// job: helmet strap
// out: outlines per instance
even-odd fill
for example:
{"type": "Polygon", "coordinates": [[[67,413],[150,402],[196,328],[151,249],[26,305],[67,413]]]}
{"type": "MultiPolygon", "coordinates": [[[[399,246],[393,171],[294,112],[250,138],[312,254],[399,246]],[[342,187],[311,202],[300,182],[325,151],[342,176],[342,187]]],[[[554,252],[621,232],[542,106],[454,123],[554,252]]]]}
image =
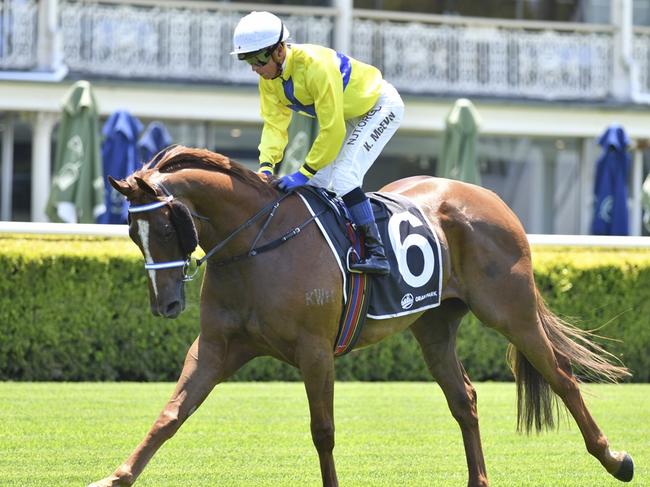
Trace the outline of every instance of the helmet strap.
{"type": "Polygon", "coordinates": [[[281,75],[283,71],[282,63],[279,61],[279,57],[277,53],[278,47],[283,46],[284,49],[286,49],[286,45],[284,43],[280,42],[279,42],[274,49],[271,56],[272,61],[276,64],[277,74],[271,79],[276,79],[281,76],[281,75]]]}

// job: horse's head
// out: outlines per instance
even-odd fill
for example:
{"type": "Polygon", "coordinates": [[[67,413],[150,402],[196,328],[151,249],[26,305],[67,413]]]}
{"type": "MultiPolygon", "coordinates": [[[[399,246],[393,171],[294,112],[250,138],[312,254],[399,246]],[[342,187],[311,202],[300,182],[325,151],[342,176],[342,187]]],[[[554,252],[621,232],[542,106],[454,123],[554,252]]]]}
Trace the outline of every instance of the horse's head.
{"type": "Polygon", "coordinates": [[[169,195],[161,194],[157,186],[149,183],[144,178],[133,175],[130,179],[117,181],[109,176],[109,183],[129,200],[130,205],[129,212],[129,236],[142,251],[145,261],[145,268],[148,272],[151,310],[153,314],[170,318],[176,318],[185,308],[184,282],[189,279],[186,272],[190,262],[190,256],[198,243],[197,233],[190,211],[187,206],[169,195]]]}

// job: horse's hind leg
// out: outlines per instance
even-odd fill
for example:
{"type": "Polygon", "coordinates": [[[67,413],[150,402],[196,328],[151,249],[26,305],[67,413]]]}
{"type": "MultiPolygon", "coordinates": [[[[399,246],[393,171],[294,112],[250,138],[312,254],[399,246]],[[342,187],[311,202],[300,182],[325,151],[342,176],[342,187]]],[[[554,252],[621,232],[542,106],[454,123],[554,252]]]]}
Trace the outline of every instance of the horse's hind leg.
{"type": "MultiPolygon", "coordinates": [[[[533,331],[521,334],[517,333],[511,334],[511,341],[520,355],[516,358],[515,370],[524,377],[518,378],[518,383],[525,381],[519,386],[525,388],[532,384],[538,383],[535,387],[540,386],[536,371],[540,374],[553,391],[560,397],[575,420],[582,434],[587,451],[597,459],[605,468],[608,472],[620,480],[629,481],[633,475],[633,464],[631,458],[624,452],[615,452],[610,450],[609,442],[591,415],[583,400],[579,387],[578,382],[573,374],[571,364],[567,357],[557,352],[542,327],[538,324],[533,331]]],[[[537,424],[544,424],[544,419],[538,415],[537,424]]],[[[546,424],[553,425],[550,420],[546,424]]],[[[530,401],[531,397],[524,400],[530,401]]]]}
{"type": "Polygon", "coordinates": [[[447,300],[440,307],[427,312],[411,326],[411,330],[418,341],[431,374],[443,390],[451,412],[461,428],[469,475],[468,486],[487,486],[488,482],[479,429],[476,392],[456,354],[456,333],[462,317],[467,311],[467,307],[460,300],[447,300]]]}
{"type": "Polygon", "coordinates": [[[226,379],[254,356],[248,348],[233,342],[227,344],[203,339],[200,335],[190,348],[186,356],[184,366],[172,397],[164,408],[144,439],[123,464],[118,467],[112,475],[100,481],[93,483],[88,487],[112,487],[132,485],[156,452],[166,440],[172,437],[184,422],[205,399],[216,384],[226,379]]]}
{"type": "Polygon", "coordinates": [[[494,282],[475,280],[473,289],[477,290],[471,296],[471,309],[483,323],[496,329],[506,336],[518,352],[518,360],[515,368],[520,405],[519,412],[519,424],[529,431],[534,425],[538,431],[543,427],[553,425],[552,397],[548,387],[560,397],[575,420],[582,434],[588,452],[598,459],[608,472],[621,480],[629,481],[632,477],[633,467],[631,458],[624,452],[610,452],[608,441],[590,414],[582,398],[577,381],[572,372],[572,362],[593,373],[611,377],[624,374],[623,369],[609,363],[601,356],[576,343],[573,339],[570,326],[563,323],[546,308],[534,284],[529,265],[513,269],[508,277],[494,282]],[[500,289],[497,294],[492,289],[500,289]]]}

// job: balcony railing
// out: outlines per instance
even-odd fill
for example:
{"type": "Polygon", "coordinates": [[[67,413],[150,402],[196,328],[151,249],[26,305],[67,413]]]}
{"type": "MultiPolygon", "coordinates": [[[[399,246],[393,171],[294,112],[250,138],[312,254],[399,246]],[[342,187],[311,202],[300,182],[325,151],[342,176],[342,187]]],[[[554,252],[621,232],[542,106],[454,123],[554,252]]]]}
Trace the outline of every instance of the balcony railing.
{"type": "MultiPolygon", "coordinates": [[[[71,71],[85,74],[121,78],[139,78],[165,80],[185,80],[248,83],[256,83],[257,77],[247,64],[239,62],[228,54],[231,49],[233,31],[239,19],[247,13],[235,4],[221,4],[217,7],[199,3],[185,2],[166,3],[143,1],[103,3],[63,1],[59,6],[63,36],[65,62],[71,71]]],[[[331,44],[334,9],[294,8],[278,13],[290,28],[294,41],[324,44],[331,44]]]]}
{"type": "MultiPolygon", "coordinates": [[[[352,9],[351,30],[345,36],[351,55],[378,66],[387,78],[403,93],[519,97],[539,99],[603,100],[611,96],[616,56],[614,49],[616,27],[607,25],[497,20],[352,9]]],[[[336,8],[327,8],[207,2],[142,0],[58,0],[58,16],[63,42],[63,61],[74,74],[89,77],[255,84],[257,78],[246,64],[238,62],[229,55],[232,32],[238,20],[253,8],[270,8],[281,17],[289,27],[294,41],[333,45],[340,13],[336,8]]],[[[38,0],[0,0],[0,70],[35,68],[38,38],[38,0]]],[[[639,93],[650,98],[650,29],[635,28],[633,43],[633,56],[639,93]]]]}
{"type": "Polygon", "coordinates": [[[638,84],[640,93],[650,97],[650,28],[636,28],[635,30],[633,46],[633,58],[637,68],[638,84]]]}
{"type": "Polygon", "coordinates": [[[403,91],[422,93],[469,94],[550,99],[602,99],[608,95],[611,81],[610,76],[612,61],[612,30],[611,26],[574,24],[503,21],[471,18],[401,14],[398,19],[386,12],[357,11],[353,32],[353,56],[380,66],[385,76],[403,91]]]}
{"type": "Polygon", "coordinates": [[[9,70],[20,70],[31,69],[36,66],[37,50],[37,30],[38,4],[36,0],[0,0],[0,69],[9,70]]]}

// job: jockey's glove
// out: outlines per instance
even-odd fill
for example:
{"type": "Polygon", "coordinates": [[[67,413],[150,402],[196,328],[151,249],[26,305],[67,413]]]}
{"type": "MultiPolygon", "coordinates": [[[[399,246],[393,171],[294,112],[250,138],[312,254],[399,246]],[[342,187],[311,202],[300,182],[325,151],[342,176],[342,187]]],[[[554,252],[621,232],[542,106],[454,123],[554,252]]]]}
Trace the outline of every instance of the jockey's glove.
{"type": "Polygon", "coordinates": [[[309,178],[298,171],[292,174],[283,176],[278,182],[277,186],[281,191],[288,192],[307,183],[309,180],[309,178]]]}

